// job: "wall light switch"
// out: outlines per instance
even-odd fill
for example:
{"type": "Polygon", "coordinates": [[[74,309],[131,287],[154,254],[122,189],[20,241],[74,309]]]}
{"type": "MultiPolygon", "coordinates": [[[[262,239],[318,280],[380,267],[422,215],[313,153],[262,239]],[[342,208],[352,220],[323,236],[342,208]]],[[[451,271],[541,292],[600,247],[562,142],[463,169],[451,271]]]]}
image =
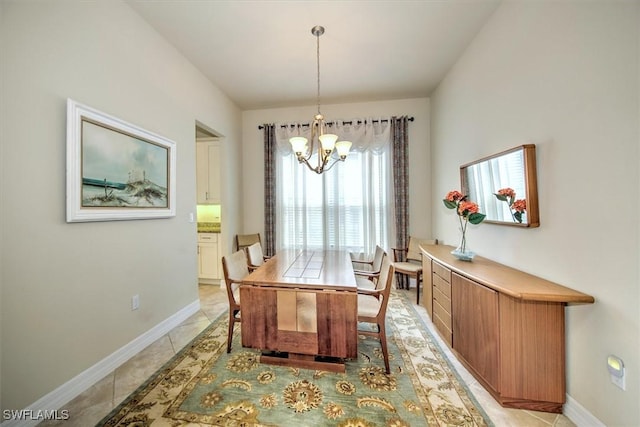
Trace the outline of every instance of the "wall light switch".
{"type": "Polygon", "coordinates": [[[132,310],[136,310],[139,309],[139,295],[134,295],[132,298],[131,302],[132,310]]]}

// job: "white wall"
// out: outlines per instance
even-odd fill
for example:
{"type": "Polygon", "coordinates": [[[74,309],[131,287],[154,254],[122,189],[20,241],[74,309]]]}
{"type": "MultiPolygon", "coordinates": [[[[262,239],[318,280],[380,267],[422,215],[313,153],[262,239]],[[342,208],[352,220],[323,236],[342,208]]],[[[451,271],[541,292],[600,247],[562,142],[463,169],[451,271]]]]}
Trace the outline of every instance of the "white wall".
{"type": "MultiPolygon", "coordinates": [[[[21,409],[55,389],[197,299],[196,223],[189,223],[189,213],[195,213],[195,125],[196,119],[225,136],[225,183],[223,197],[229,212],[238,212],[239,203],[229,194],[240,177],[240,111],[126,4],[119,1],[99,2],[33,2],[4,1],[0,3],[2,53],[1,110],[2,182],[1,217],[2,223],[1,304],[2,346],[1,409],[21,409]],[[66,224],[65,215],[66,101],[69,97],[177,142],[177,217],[169,219],[66,224]],[[140,294],[140,310],[131,311],[131,296],[140,294]]],[[[229,233],[234,233],[235,219],[229,219],[229,233]]]]}
{"type": "MultiPolygon", "coordinates": [[[[431,184],[429,130],[429,100],[425,98],[411,99],[379,102],[321,105],[321,110],[327,121],[334,119],[374,118],[406,115],[414,117],[414,121],[409,123],[409,155],[410,173],[409,177],[410,195],[410,234],[426,238],[432,238],[429,200],[431,184]]],[[[266,123],[310,122],[317,111],[317,106],[300,107],[243,111],[243,208],[243,226],[245,232],[259,231],[264,237],[264,170],[263,131],[257,127],[266,123]]]]}
{"type": "Polygon", "coordinates": [[[639,249],[638,205],[639,195],[639,44],[640,13],[637,1],[544,2],[504,1],[432,96],[433,232],[450,244],[457,244],[456,218],[440,203],[447,191],[459,188],[459,165],[527,142],[537,145],[540,228],[530,229],[482,224],[468,232],[470,245],[478,254],[595,296],[596,304],[567,307],[567,393],[607,426],[636,426],[640,417],[640,380],[639,249]],[[617,354],[626,363],[627,391],[622,391],[610,382],[606,367],[607,354],[617,354]]]}

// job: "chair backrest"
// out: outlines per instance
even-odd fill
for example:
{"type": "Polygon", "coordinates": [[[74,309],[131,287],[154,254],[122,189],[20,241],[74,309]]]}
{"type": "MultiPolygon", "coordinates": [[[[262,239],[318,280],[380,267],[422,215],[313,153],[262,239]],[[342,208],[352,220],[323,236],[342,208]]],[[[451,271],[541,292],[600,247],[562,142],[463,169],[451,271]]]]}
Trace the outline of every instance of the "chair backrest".
{"type": "Polygon", "coordinates": [[[247,255],[248,263],[250,267],[256,267],[261,266],[264,262],[264,257],[261,245],[259,242],[257,242],[245,248],[247,255]]]}
{"type": "Polygon", "coordinates": [[[381,271],[376,288],[383,290],[381,295],[382,299],[379,312],[383,314],[386,313],[386,309],[388,302],[395,275],[395,269],[390,257],[385,255],[382,264],[381,271]]]}
{"type": "Polygon", "coordinates": [[[376,271],[380,271],[382,264],[383,258],[386,254],[383,248],[376,244],[376,248],[372,264],[372,270],[378,272],[376,271]]]}
{"type": "Polygon", "coordinates": [[[249,273],[246,256],[244,250],[240,250],[229,255],[222,257],[223,272],[228,296],[230,304],[238,305],[234,295],[234,293],[239,287],[242,281],[249,273]]]}
{"type": "Polygon", "coordinates": [[[236,235],[236,250],[240,250],[245,248],[255,243],[261,243],[260,233],[255,233],[253,234],[245,234],[241,235],[241,234],[236,235]]]}
{"type": "Polygon", "coordinates": [[[375,289],[377,290],[381,289],[386,286],[388,280],[389,266],[393,266],[391,258],[384,252],[381,262],[380,269],[380,273],[375,282],[375,289]]]}
{"type": "Polygon", "coordinates": [[[418,239],[410,236],[409,241],[407,255],[407,261],[416,261],[421,262],[422,258],[421,257],[421,253],[419,245],[422,244],[433,245],[438,243],[437,239],[425,240],[427,239],[418,239]]]}

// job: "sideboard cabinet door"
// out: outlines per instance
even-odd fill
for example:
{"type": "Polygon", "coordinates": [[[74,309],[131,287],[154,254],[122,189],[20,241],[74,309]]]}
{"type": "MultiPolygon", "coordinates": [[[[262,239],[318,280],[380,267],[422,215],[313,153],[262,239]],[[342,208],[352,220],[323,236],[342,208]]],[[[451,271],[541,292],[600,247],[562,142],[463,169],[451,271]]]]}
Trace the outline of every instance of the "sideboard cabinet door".
{"type": "Polygon", "coordinates": [[[498,293],[490,288],[483,286],[453,272],[452,277],[452,293],[453,343],[452,347],[467,363],[478,374],[495,390],[499,392],[499,318],[498,293]]]}

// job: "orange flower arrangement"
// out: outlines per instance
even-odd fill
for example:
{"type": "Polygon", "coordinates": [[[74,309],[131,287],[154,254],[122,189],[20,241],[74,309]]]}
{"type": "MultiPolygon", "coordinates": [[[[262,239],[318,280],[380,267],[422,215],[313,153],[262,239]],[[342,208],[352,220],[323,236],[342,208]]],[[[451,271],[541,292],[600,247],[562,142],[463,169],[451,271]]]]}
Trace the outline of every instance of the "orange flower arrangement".
{"type": "MultiPolygon", "coordinates": [[[[443,202],[445,206],[450,209],[455,209],[459,218],[462,235],[461,243],[457,251],[463,253],[467,253],[466,242],[466,230],[469,222],[475,225],[479,224],[485,219],[486,215],[479,212],[479,206],[474,202],[467,200],[467,196],[456,190],[448,192],[443,202]]],[[[469,260],[472,258],[472,254],[468,259],[469,260]]]]}
{"type": "Polygon", "coordinates": [[[497,193],[494,193],[498,200],[505,201],[508,205],[514,222],[522,223],[523,215],[526,210],[526,200],[522,199],[516,200],[516,194],[514,190],[508,187],[500,189],[497,193]]]}

